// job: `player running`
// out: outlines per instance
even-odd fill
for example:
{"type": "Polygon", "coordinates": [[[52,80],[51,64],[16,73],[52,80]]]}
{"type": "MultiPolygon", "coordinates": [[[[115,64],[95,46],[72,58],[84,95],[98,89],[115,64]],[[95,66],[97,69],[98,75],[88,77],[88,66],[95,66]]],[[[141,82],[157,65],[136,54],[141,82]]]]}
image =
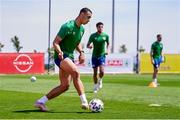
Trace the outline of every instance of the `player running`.
{"type": "Polygon", "coordinates": [[[87,99],[86,98],[82,81],[80,79],[80,75],[79,71],[77,67],[74,63],[74,57],[73,53],[75,49],[79,52],[79,63],[83,63],[85,59],[85,58],[81,43],[81,39],[84,33],[84,29],[82,25],[83,24],[84,25],[88,23],[89,22],[92,15],[92,11],[88,8],[82,8],[77,18],[68,22],[61,26],[61,27],[54,41],[53,40],[53,45],[55,50],[54,59],[55,59],[55,63],[59,68],[59,73],[60,85],[59,85],[53,89],[46,95],[41,98],[35,103],[35,107],[39,107],[41,111],[47,111],[45,104],[47,101],[58,96],[68,90],[72,77],[74,85],[80,97],[81,102],[81,106],[84,110],[89,108],[87,99]]]}
{"type": "Polygon", "coordinates": [[[102,89],[102,82],[104,74],[104,70],[105,60],[106,56],[104,55],[108,55],[109,47],[109,36],[105,33],[103,31],[103,26],[104,26],[102,22],[99,22],[96,24],[97,32],[96,32],[92,34],[91,35],[87,44],[87,48],[91,49],[92,48],[93,48],[92,59],[93,74],[94,86],[94,93],[98,93],[97,92],[101,87],[102,89]],[[99,77],[97,76],[98,70],[99,67],[99,77]],[[92,45],[93,43],[93,47],[92,45]],[[105,47],[106,45],[106,49],[105,47]]]}

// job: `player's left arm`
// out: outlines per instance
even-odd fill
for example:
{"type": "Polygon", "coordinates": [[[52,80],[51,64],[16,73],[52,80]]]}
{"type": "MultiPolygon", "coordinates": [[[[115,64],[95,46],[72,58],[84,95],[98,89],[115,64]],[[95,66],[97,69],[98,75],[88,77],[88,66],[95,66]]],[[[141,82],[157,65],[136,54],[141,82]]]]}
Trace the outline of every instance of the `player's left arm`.
{"type": "Polygon", "coordinates": [[[165,57],[163,53],[163,46],[162,48],[161,54],[162,60],[162,62],[165,62],[165,57]]]}
{"type": "Polygon", "coordinates": [[[110,53],[109,42],[109,36],[107,36],[106,45],[106,50],[105,54],[108,55],[110,53]]]}
{"type": "Polygon", "coordinates": [[[92,34],[89,38],[88,42],[86,46],[87,48],[92,49],[92,34]]]}
{"type": "Polygon", "coordinates": [[[152,44],[150,54],[151,61],[151,64],[154,64],[153,53],[154,48],[152,44]]]}
{"type": "Polygon", "coordinates": [[[85,59],[84,50],[83,52],[82,44],[80,42],[77,47],[76,48],[76,49],[79,53],[79,62],[80,64],[84,63],[85,59]]]}

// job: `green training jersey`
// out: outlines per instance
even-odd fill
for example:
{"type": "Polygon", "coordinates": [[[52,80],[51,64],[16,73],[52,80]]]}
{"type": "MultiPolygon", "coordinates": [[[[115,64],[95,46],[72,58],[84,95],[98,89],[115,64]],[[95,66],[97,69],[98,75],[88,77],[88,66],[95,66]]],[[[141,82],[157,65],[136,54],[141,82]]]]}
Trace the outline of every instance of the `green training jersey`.
{"type": "Polygon", "coordinates": [[[153,53],[153,58],[159,58],[161,55],[163,47],[163,44],[157,41],[153,43],[151,47],[152,55],[153,53]]]}
{"type": "MultiPolygon", "coordinates": [[[[62,25],[57,35],[58,36],[62,38],[62,40],[59,45],[60,45],[61,51],[65,54],[72,59],[74,59],[74,54],[73,56],[74,51],[80,42],[82,37],[84,33],[84,29],[82,25],[79,28],[77,25],[75,21],[76,20],[72,20],[62,25]]],[[[58,54],[55,50],[54,57],[54,59],[58,58],[58,54]]]]}
{"type": "Polygon", "coordinates": [[[92,43],[93,43],[93,52],[92,56],[95,57],[99,57],[105,55],[105,43],[109,43],[109,36],[105,33],[98,34],[97,32],[92,34],[91,35],[88,42],[89,44],[92,43]]]}

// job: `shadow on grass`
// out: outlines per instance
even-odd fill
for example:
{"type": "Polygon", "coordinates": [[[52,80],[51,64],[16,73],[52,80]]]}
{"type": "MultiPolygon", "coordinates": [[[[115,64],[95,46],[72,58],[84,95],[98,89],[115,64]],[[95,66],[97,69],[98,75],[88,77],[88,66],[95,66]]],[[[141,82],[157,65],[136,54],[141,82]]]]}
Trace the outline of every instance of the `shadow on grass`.
{"type": "Polygon", "coordinates": [[[82,114],[86,113],[90,114],[94,112],[87,111],[83,112],[71,111],[61,111],[63,112],[59,111],[61,112],[55,111],[49,111],[43,112],[40,110],[18,110],[16,111],[12,111],[15,113],[31,113],[35,112],[46,113],[73,113],[82,114]]]}
{"type": "MultiPolygon", "coordinates": [[[[67,91],[67,93],[77,93],[77,91],[67,91]]],[[[93,93],[93,91],[85,91],[85,93],[93,93]]]]}

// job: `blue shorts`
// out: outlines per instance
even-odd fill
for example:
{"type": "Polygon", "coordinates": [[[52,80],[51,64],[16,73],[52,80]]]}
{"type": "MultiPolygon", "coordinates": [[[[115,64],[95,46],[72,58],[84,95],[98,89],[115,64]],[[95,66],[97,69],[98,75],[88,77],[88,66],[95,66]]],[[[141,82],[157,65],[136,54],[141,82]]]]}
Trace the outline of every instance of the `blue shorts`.
{"type": "MultiPolygon", "coordinates": [[[[57,57],[54,61],[56,65],[60,68],[60,64],[62,60],[61,60],[58,58],[57,57]]],[[[69,58],[67,54],[63,54],[64,59],[67,58],[71,59],[74,63],[74,60],[70,58],[69,58]]]]}
{"type": "Polygon", "coordinates": [[[160,58],[153,58],[154,62],[154,66],[155,68],[159,68],[161,63],[162,63],[162,57],[158,57],[160,58]]]}
{"type": "Polygon", "coordinates": [[[92,57],[92,67],[95,68],[101,65],[105,65],[105,58],[107,57],[103,56],[99,56],[101,57],[92,57]]]}

